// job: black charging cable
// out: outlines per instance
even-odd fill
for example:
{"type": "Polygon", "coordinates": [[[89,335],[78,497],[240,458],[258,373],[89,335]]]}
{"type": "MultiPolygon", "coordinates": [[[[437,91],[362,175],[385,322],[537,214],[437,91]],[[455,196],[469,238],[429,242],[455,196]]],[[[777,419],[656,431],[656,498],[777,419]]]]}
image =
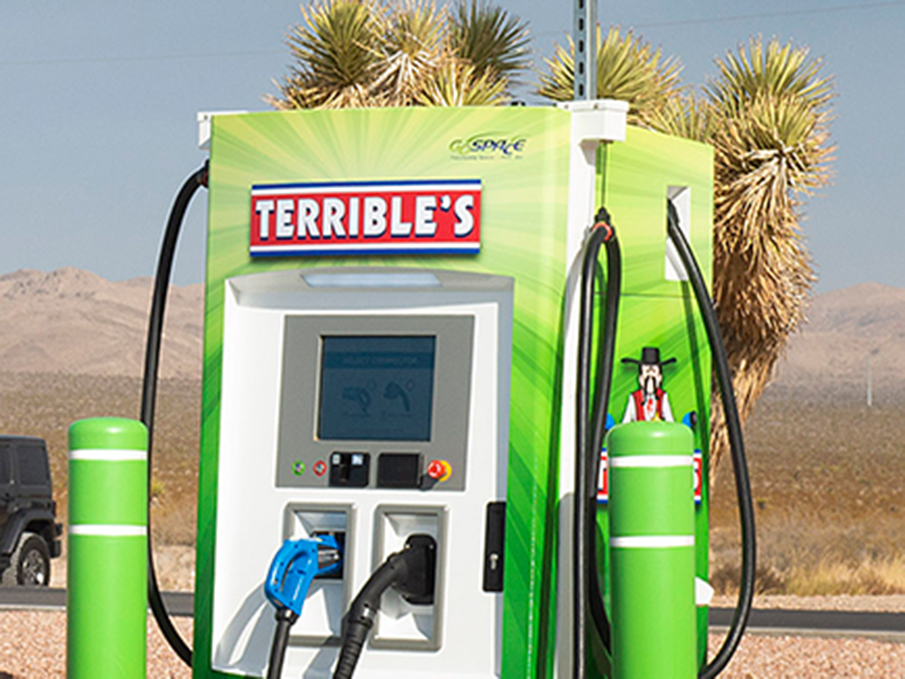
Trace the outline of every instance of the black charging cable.
{"type": "Polygon", "coordinates": [[[285,540],[272,561],[264,583],[265,598],[276,608],[275,617],[276,623],[266,675],[267,679],[280,679],[292,627],[302,614],[303,607],[315,579],[319,577],[342,577],[345,532],[315,532],[311,538],[285,540]]]}
{"type": "MultiPolygon", "coordinates": [[[[596,549],[596,485],[612,372],[621,269],[619,248],[606,211],[602,208],[596,218],[596,223],[585,244],[582,266],[577,396],[576,401],[577,433],[575,543],[573,634],[573,676],[579,679],[587,678],[586,612],[581,602],[587,600],[599,638],[609,653],[611,634],[601,594],[596,549]],[[590,364],[593,346],[594,296],[598,255],[602,243],[607,243],[607,294],[604,327],[599,343],[592,418],[589,424],[587,417],[591,378],[590,364]]],[[[686,271],[701,314],[713,358],[714,369],[726,419],[738,499],[742,542],[742,564],[739,597],[727,637],[713,660],[699,672],[700,679],[712,679],[724,670],[739,644],[750,614],[754,591],[756,563],[756,540],[753,507],[742,433],[729,365],[716,314],[699,267],[685,236],[679,227],[679,216],[672,201],[668,201],[667,234],[673,243],[686,271]]]]}
{"type": "MultiPolygon", "coordinates": [[[[178,238],[190,201],[198,189],[208,185],[208,162],[187,178],[179,191],[171,209],[159,255],[149,320],[141,403],[141,419],[148,431],[148,485],[149,491],[151,482],[154,421],[160,352],[167,297],[178,238]]],[[[192,652],[173,624],[163,602],[157,582],[151,539],[149,510],[148,527],[148,599],[151,610],[164,637],[177,655],[188,665],[192,665],[192,652]]]]}
{"type": "Polygon", "coordinates": [[[613,371],[616,329],[621,281],[621,255],[618,241],[606,208],[600,208],[583,247],[580,287],[579,326],[579,344],[577,361],[575,495],[573,538],[573,675],[577,679],[587,678],[587,604],[599,637],[608,653],[611,647],[609,622],[603,605],[596,551],[596,491],[605,422],[613,371]],[[607,258],[607,285],[603,331],[598,343],[597,368],[594,380],[593,410],[591,409],[592,355],[593,351],[595,304],[595,286],[598,276],[600,247],[605,247],[607,258]]]}
{"type": "Polygon", "coordinates": [[[267,679],[280,679],[292,625],[298,620],[298,616],[289,608],[281,607],[275,612],[276,627],[274,633],[267,673],[267,679]]]}
{"type": "Polygon", "coordinates": [[[756,543],[754,513],[742,433],[729,364],[716,313],[698,264],[684,234],[679,226],[679,215],[672,201],[667,202],[667,232],[687,272],[703,321],[711,351],[725,416],[735,479],[742,541],[741,580],[738,599],[729,630],[722,646],[712,661],[703,668],[699,674],[700,679],[713,679],[725,668],[740,643],[751,609],[755,583],[756,557],[756,543]]]}
{"type": "Polygon", "coordinates": [[[395,588],[407,602],[419,605],[433,604],[436,572],[437,544],[433,537],[423,534],[413,534],[407,539],[403,549],[390,555],[372,574],[353,601],[343,621],[343,633],[339,659],[332,679],[351,679],[368,635],[373,625],[380,603],[381,596],[391,587],[395,588]]]}

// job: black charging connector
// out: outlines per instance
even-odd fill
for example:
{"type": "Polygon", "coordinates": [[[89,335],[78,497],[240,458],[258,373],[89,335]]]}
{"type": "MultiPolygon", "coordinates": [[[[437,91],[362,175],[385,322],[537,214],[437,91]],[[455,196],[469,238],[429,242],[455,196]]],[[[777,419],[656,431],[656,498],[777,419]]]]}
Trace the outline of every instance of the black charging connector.
{"type": "Polygon", "coordinates": [[[434,601],[437,555],[437,544],[434,538],[425,534],[413,534],[407,539],[403,553],[406,553],[407,575],[393,586],[404,600],[413,605],[432,605],[434,601]]]}
{"type": "Polygon", "coordinates": [[[432,536],[424,534],[413,534],[408,537],[402,550],[391,554],[373,573],[353,601],[343,621],[342,643],[338,663],[332,679],[351,679],[367,637],[373,625],[383,593],[391,587],[395,588],[407,602],[417,605],[430,605],[434,603],[437,556],[437,542],[432,536]]]}

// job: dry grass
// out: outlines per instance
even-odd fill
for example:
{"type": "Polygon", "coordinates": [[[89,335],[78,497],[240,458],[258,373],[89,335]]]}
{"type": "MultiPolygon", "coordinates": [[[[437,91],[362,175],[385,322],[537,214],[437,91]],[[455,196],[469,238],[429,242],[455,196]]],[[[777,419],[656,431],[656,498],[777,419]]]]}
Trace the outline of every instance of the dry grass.
{"type": "MultiPolygon", "coordinates": [[[[767,391],[745,431],[758,526],[758,592],[765,594],[823,595],[827,594],[905,594],[905,453],[905,394],[893,388],[875,393],[875,407],[867,409],[857,391],[813,392],[789,391],[774,387],[767,391]]],[[[138,416],[141,381],[132,378],[0,373],[0,432],[37,435],[48,440],[56,495],[63,519],[66,512],[66,430],[75,419],[96,416],[138,416]]],[[[163,381],[160,386],[152,487],[152,528],[155,545],[193,546],[195,536],[200,405],[200,384],[197,380],[163,381]]],[[[738,580],[738,531],[731,469],[728,459],[719,469],[712,502],[712,582],[720,593],[731,593],[738,580]]],[[[177,550],[175,560],[185,559],[185,552],[177,550]]],[[[159,549],[159,559],[169,558],[159,549]]]]}
{"type": "MultiPolygon", "coordinates": [[[[140,409],[141,381],[136,378],[14,373],[0,373],[0,433],[40,436],[47,440],[59,516],[65,521],[67,510],[67,430],[74,421],[84,418],[102,416],[138,417],[140,409]]],[[[152,539],[162,544],[194,545],[197,488],[198,438],[200,419],[200,380],[162,380],[159,386],[153,460],[154,471],[151,485],[152,501],[152,539]]]]}
{"type": "MultiPolygon", "coordinates": [[[[905,486],[901,482],[905,468],[905,416],[905,394],[891,388],[875,399],[876,406],[868,409],[857,390],[810,392],[776,389],[767,392],[745,430],[757,522],[760,593],[807,595],[844,594],[889,594],[905,592],[905,486]]],[[[729,460],[719,469],[712,505],[712,566],[714,583],[727,592],[737,581],[737,518],[729,460]]]]}

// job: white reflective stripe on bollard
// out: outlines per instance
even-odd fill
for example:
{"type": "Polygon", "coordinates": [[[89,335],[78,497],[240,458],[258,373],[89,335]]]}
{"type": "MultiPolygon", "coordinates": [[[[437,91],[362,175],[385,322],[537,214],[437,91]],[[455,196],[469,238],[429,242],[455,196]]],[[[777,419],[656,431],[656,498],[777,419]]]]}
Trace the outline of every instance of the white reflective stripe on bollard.
{"type": "Polygon", "coordinates": [[[631,456],[615,456],[608,460],[608,465],[612,468],[663,468],[693,466],[693,456],[677,455],[633,455],[631,456]]]}
{"type": "Polygon", "coordinates": [[[135,525],[99,524],[83,524],[81,525],[70,525],[68,531],[70,535],[81,536],[127,537],[142,537],[147,535],[147,527],[135,525]]]}
{"type": "Polygon", "coordinates": [[[143,450],[125,449],[78,449],[69,451],[69,460],[74,461],[145,461],[147,458],[147,452],[143,450]]]}
{"type": "Polygon", "coordinates": [[[663,536],[632,536],[610,537],[610,546],[618,548],[669,548],[694,546],[695,542],[695,535],[679,535],[675,536],[665,535],[663,536]]]}

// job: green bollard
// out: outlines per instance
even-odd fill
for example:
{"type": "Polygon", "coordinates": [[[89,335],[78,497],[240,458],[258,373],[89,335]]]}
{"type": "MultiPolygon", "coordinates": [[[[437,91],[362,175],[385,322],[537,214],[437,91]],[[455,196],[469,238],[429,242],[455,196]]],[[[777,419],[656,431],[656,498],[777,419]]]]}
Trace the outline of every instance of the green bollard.
{"type": "Polygon", "coordinates": [[[67,679],[129,679],[146,677],[147,592],[147,430],[141,422],[120,418],[97,418],[77,421],[69,429],[69,515],[67,595],[67,679]]]}
{"type": "Polygon", "coordinates": [[[684,425],[665,422],[633,422],[614,427],[607,435],[609,490],[613,679],[694,679],[697,675],[695,572],[693,473],[693,435],[684,425]]]}

